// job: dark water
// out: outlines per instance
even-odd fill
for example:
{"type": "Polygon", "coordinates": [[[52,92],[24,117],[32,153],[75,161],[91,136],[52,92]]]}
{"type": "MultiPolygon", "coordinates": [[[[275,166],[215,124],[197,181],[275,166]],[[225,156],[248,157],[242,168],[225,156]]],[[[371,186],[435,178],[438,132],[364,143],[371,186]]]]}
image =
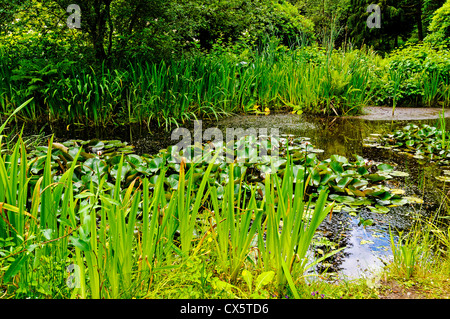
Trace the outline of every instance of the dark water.
{"type": "Polygon", "coordinates": [[[442,183],[436,181],[434,177],[441,174],[442,169],[434,165],[420,163],[414,159],[396,154],[389,150],[363,147],[363,140],[373,133],[383,134],[402,127],[409,123],[436,125],[438,120],[392,121],[375,121],[350,118],[316,118],[300,116],[289,114],[280,114],[268,116],[243,116],[228,118],[217,124],[219,128],[233,127],[252,128],[278,128],[281,134],[290,134],[311,138],[312,144],[321,149],[325,152],[317,156],[321,159],[325,159],[334,154],[342,155],[352,159],[356,154],[368,159],[391,164],[398,170],[410,173],[410,177],[395,178],[386,185],[391,188],[399,188],[406,191],[406,195],[423,198],[425,204],[419,205],[410,205],[394,208],[387,214],[377,214],[364,209],[360,212],[360,216],[365,219],[373,219],[375,223],[371,226],[358,226],[359,219],[344,212],[337,212],[332,215],[331,220],[327,218],[321,227],[321,234],[325,236],[340,247],[346,247],[342,252],[332,258],[330,270],[347,277],[355,277],[368,276],[381,267],[391,256],[389,228],[395,233],[409,229],[415,215],[430,216],[437,210],[443,193],[448,191],[443,189],[442,183]]]}
{"type": "MultiPolygon", "coordinates": [[[[330,270],[351,278],[371,275],[372,270],[380,269],[391,256],[389,229],[396,231],[408,230],[415,215],[430,216],[437,210],[442,197],[447,191],[433,176],[441,175],[441,168],[434,165],[420,163],[414,159],[399,155],[387,150],[363,147],[363,140],[371,134],[388,132],[410,123],[435,125],[438,120],[390,121],[378,120],[374,121],[354,118],[321,118],[287,114],[273,114],[267,116],[255,115],[235,116],[223,119],[218,122],[203,121],[201,128],[216,127],[223,131],[225,138],[227,128],[260,129],[278,129],[280,134],[291,134],[297,136],[309,137],[316,148],[324,149],[324,153],[318,155],[320,159],[325,159],[334,154],[342,155],[352,159],[357,154],[368,159],[388,163],[395,166],[397,170],[408,172],[410,177],[396,178],[388,183],[388,187],[404,189],[407,195],[423,198],[425,204],[392,208],[388,214],[378,214],[363,210],[359,214],[365,219],[372,218],[375,223],[368,227],[358,226],[358,218],[345,213],[336,212],[322,224],[320,234],[342,247],[346,247],[343,251],[328,261],[331,265],[330,270]]],[[[43,128],[27,128],[28,134],[42,129],[45,133],[54,133],[56,140],[101,138],[99,139],[118,139],[132,143],[138,154],[150,154],[177,142],[171,140],[171,135],[163,129],[134,126],[121,126],[113,128],[101,129],[66,127],[61,128],[47,126],[43,128]]],[[[193,132],[193,122],[184,125],[193,132]]]]}

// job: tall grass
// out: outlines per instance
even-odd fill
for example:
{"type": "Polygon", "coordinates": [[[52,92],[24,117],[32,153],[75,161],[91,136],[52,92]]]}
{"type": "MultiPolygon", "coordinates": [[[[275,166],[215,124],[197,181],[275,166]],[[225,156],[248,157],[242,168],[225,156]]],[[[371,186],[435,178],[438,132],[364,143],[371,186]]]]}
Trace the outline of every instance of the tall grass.
{"type": "Polygon", "coordinates": [[[307,270],[315,264],[308,255],[308,250],[312,242],[315,232],[326,216],[331,212],[333,205],[324,206],[329,192],[325,189],[320,192],[315,202],[310,199],[305,201],[305,195],[306,185],[304,172],[300,171],[294,176],[290,159],[287,162],[285,173],[282,179],[275,175],[269,175],[265,181],[265,199],[264,211],[266,218],[258,234],[258,249],[261,255],[259,262],[266,270],[276,269],[276,276],[278,284],[285,284],[291,274],[295,278],[301,279],[307,270]],[[265,227],[265,239],[261,236],[265,227]],[[285,275],[288,269],[289,276],[285,275]]]}
{"type": "Polygon", "coordinates": [[[435,104],[438,99],[440,94],[441,86],[442,81],[440,72],[433,72],[432,74],[428,75],[424,72],[424,81],[422,81],[423,89],[424,96],[423,97],[424,104],[428,106],[433,106],[431,105],[435,104]]]}
{"type": "Polygon", "coordinates": [[[7,113],[31,96],[41,96],[21,112],[22,117],[29,120],[48,120],[103,125],[118,122],[147,122],[154,121],[165,126],[175,125],[199,116],[217,118],[222,115],[234,112],[251,111],[257,106],[273,108],[285,107],[310,113],[347,114],[358,113],[370,98],[370,74],[365,58],[367,54],[360,51],[345,52],[333,51],[323,63],[314,63],[305,58],[301,50],[281,50],[269,43],[266,48],[254,53],[244,62],[225,54],[217,56],[200,56],[151,64],[145,61],[130,63],[127,69],[112,70],[102,67],[95,71],[68,63],[61,63],[54,66],[52,76],[44,81],[42,76],[45,72],[41,70],[21,71],[32,73],[39,86],[29,84],[24,80],[30,77],[26,74],[12,82],[12,62],[3,57],[0,66],[0,76],[5,79],[0,86],[0,99],[3,113],[7,113]]]}
{"type": "MultiPolygon", "coordinates": [[[[236,281],[243,266],[256,271],[268,270],[277,272],[277,282],[282,290],[287,281],[293,285],[293,278],[299,278],[313,261],[306,262],[308,249],[317,228],[332,207],[325,207],[326,191],[321,192],[316,202],[308,201],[308,205],[304,204],[303,192],[305,187],[302,176],[297,177],[295,188],[292,165],[287,165],[283,180],[271,175],[266,178],[266,193],[262,199],[257,199],[258,194],[254,188],[249,193],[241,189],[242,185],[236,184],[232,172],[222,199],[217,197],[217,186],[211,183],[209,174],[215,159],[211,161],[198,189],[193,192],[194,166],[185,172],[185,165],[182,161],[177,190],[168,193],[165,189],[165,169],[163,168],[154,185],[146,179],[134,179],[127,188],[122,189],[119,177],[112,186],[107,184],[105,175],[96,183],[90,183],[88,188],[79,194],[74,191],[72,176],[78,168],[77,159],[82,150],[77,153],[68,170],[55,183],[51,171],[51,151],[46,155],[44,171],[35,184],[30,184],[29,161],[24,143],[20,139],[13,149],[0,158],[0,240],[0,262],[2,271],[1,284],[18,297],[46,296],[56,298],[129,298],[136,295],[147,295],[140,290],[145,286],[151,289],[155,276],[176,267],[193,258],[206,246],[209,258],[213,259],[231,281],[236,281]],[[76,270],[72,275],[76,278],[73,286],[69,285],[66,270],[67,265],[76,270]],[[251,259],[253,251],[259,251],[258,258],[251,259]],[[311,205],[315,207],[311,215],[307,208],[311,205]],[[282,221],[282,231],[277,230],[282,221]],[[208,236],[212,236],[210,241],[204,240],[208,236]]],[[[124,160],[123,156],[119,162],[117,176],[121,176],[124,160]]],[[[49,141],[49,149],[52,149],[52,137],[49,141]]]]}

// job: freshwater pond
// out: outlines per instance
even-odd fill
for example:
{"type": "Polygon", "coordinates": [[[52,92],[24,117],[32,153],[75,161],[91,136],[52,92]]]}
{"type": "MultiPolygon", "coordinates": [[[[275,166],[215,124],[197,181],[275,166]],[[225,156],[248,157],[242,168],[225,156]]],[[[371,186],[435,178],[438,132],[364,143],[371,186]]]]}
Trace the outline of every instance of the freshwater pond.
{"type": "MultiPolygon", "coordinates": [[[[437,210],[443,193],[447,192],[446,185],[436,180],[435,176],[441,175],[442,168],[428,163],[421,163],[416,159],[397,154],[390,150],[365,147],[364,140],[372,134],[382,134],[402,127],[409,123],[434,125],[438,123],[439,110],[425,109],[396,109],[396,115],[392,117],[390,108],[377,108],[374,113],[359,117],[345,118],[323,118],[285,113],[266,115],[236,115],[216,121],[203,121],[202,128],[217,127],[225,133],[227,128],[279,129],[280,134],[308,137],[314,146],[325,151],[318,155],[319,159],[325,159],[335,154],[351,158],[356,154],[366,159],[391,164],[397,170],[409,173],[408,177],[396,178],[388,182],[388,187],[406,190],[406,195],[422,198],[425,203],[392,208],[388,214],[373,213],[369,210],[363,208],[357,216],[344,212],[335,211],[320,227],[320,234],[324,239],[323,245],[316,247],[316,252],[326,251],[329,241],[345,249],[318,267],[317,271],[328,269],[346,278],[369,277],[382,267],[391,257],[389,228],[395,231],[408,230],[415,215],[429,215],[437,210]],[[372,219],[375,224],[364,227],[359,224],[361,218],[372,219]]],[[[103,129],[55,127],[46,126],[43,131],[55,134],[55,141],[63,141],[69,139],[119,139],[133,144],[137,154],[155,154],[160,149],[179,142],[171,140],[170,134],[161,129],[138,126],[125,126],[103,129]]],[[[187,129],[193,130],[193,123],[186,123],[187,129]]]]}

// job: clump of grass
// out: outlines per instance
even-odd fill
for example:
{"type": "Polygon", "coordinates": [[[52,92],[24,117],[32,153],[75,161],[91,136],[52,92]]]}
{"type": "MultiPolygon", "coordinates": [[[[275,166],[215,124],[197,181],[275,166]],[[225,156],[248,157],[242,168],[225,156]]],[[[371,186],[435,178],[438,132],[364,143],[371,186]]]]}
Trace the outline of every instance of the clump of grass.
{"type": "Polygon", "coordinates": [[[253,112],[256,106],[272,109],[287,108],[298,112],[340,114],[352,114],[360,112],[371,97],[371,72],[366,63],[371,54],[360,51],[334,51],[322,59],[321,63],[312,63],[304,57],[303,48],[298,50],[283,49],[273,44],[268,44],[264,50],[254,51],[249,61],[238,61],[228,55],[187,57],[177,61],[163,61],[157,64],[141,61],[130,63],[127,68],[111,70],[103,66],[95,71],[91,68],[84,69],[65,61],[52,65],[34,65],[19,69],[20,75],[12,75],[10,62],[0,64],[1,74],[7,79],[0,88],[0,98],[3,113],[7,113],[27,97],[32,96],[38,97],[19,113],[23,119],[35,121],[43,120],[73,122],[95,125],[130,122],[155,122],[162,126],[170,127],[198,117],[216,118],[234,112],[253,112]],[[26,82],[33,78],[34,82],[26,82]]]}
{"type": "MultiPolygon", "coordinates": [[[[219,295],[222,290],[238,280],[243,266],[265,274],[277,273],[277,289],[284,290],[286,281],[294,291],[293,280],[306,269],[305,257],[315,231],[331,207],[324,208],[327,192],[321,192],[310,220],[306,215],[302,197],[305,185],[299,177],[294,194],[292,165],[288,165],[282,182],[278,177],[267,175],[266,182],[267,193],[261,201],[256,201],[256,190],[252,189],[249,196],[235,188],[233,173],[226,186],[223,198],[218,199],[216,186],[210,186],[210,173],[218,153],[210,163],[195,193],[193,185],[195,164],[186,172],[185,162],[181,163],[178,188],[166,194],[164,167],[152,186],[147,178],[135,178],[123,190],[120,176],[124,165],[124,155],[120,159],[117,168],[117,178],[113,185],[106,182],[106,176],[102,176],[97,183],[91,181],[83,191],[76,192],[73,183],[73,172],[78,169],[77,159],[83,151],[80,147],[69,167],[55,183],[51,165],[52,152],[46,152],[43,172],[34,185],[29,183],[27,151],[20,138],[11,152],[0,157],[0,211],[2,215],[0,222],[0,262],[3,272],[1,285],[6,287],[7,293],[16,297],[107,298],[123,298],[152,295],[151,290],[160,284],[155,282],[165,270],[175,269],[194,262],[200,254],[221,266],[222,278],[201,277],[206,290],[219,295]],[[252,260],[250,256],[255,249],[260,251],[259,260],[252,260]],[[73,275],[76,281],[67,281],[66,266],[73,275]],[[282,219],[284,223],[282,234],[277,229],[282,219]],[[270,268],[266,273],[262,268],[270,268]]],[[[258,286],[268,284],[270,280],[263,279],[258,286]]],[[[48,149],[52,149],[53,138],[49,139],[48,149]]]]}

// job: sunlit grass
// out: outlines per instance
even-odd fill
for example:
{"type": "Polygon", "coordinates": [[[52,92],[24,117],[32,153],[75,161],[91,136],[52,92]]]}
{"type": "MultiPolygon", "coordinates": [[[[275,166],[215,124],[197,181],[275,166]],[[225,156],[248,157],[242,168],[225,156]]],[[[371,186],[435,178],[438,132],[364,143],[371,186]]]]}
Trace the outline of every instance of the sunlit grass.
{"type": "Polygon", "coordinates": [[[319,63],[305,59],[302,50],[279,50],[271,44],[263,50],[254,53],[248,61],[239,61],[226,55],[211,57],[202,55],[174,61],[164,61],[154,65],[144,61],[130,63],[127,68],[112,70],[102,67],[96,70],[63,63],[54,66],[51,79],[46,82],[41,79],[41,70],[30,70],[30,76],[22,75],[14,79],[10,69],[12,62],[4,57],[0,64],[0,74],[6,79],[0,87],[0,99],[3,113],[9,112],[29,97],[38,97],[20,112],[21,118],[31,121],[47,120],[102,125],[127,122],[149,123],[154,122],[161,126],[170,127],[198,117],[207,117],[215,119],[234,112],[252,112],[256,106],[272,109],[282,108],[299,112],[334,114],[356,114],[371,100],[371,74],[367,65],[370,53],[356,50],[350,51],[337,51],[324,56],[324,60],[319,63]],[[24,80],[31,76],[38,85],[31,86],[24,80]]]}
{"type": "MultiPolygon", "coordinates": [[[[286,288],[286,282],[293,287],[293,278],[301,277],[306,268],[306,254],[316,229],[332,208],[324,206],[327,195],[325,191],[321,192],[312,215],[307,217],[303,199],[304,182],[301,177],[297,180],[294,197],[292,165],[287,167],[284,179],[268,174],[266,181],[267,192],[261,200],[256,201],[256,190],[252,189],[249,197],[239,190],[235,192],[234,177],[225,186],[224,198],[218,200],[216,187],[209,184],[209,173],[216,158],[211,161],[198,187],[194,193],[194,165],[187,169],[185,161],[181,163],[178,188],[168,194],[164,188],[164,168],[151,188],[148,179],[135,178],[125,189],[121,188],[121,179],[117,178],[114,185],[107,185],[105,175],[95,184],[91,181],[86,189],[79,193],[74,192],[72,178],[75,170],[79,169],[77,161],[81,148],[58,182],[54,182],[51,167],[52,152],[47,152],[43,173],[32,186],[28,169],[30,162],[24,144],[20,138],[11,151],[0,157],[0,208],[2,215],[0,222],[0,252],[1,286],[7,294],[18,298],[33,297],[70,298],[126,298],[158,295],[170,273],[196,262],[199,256],[210,261],[208,268],[195,269],[202,274],[198,280],[203,280],[204,293],[220,296],[245,296],[245,291],[238,287],[243,269],[262,276],[256,276],[258,294],[272,292],[280,295],[286,288]],[[284,222],[282,234],[276,230],[282,218],[284,222]],[[254,260],[252,251],[261,251],[254,260]],[[68,266],[71,277],[64,272],[68,266]]],[[[121,176],[124,160],[123,155],[118,165],[117,176],[121,176]]],[[[53,138],[49,138],[48,149],[52,148],[53,138]]]]}

